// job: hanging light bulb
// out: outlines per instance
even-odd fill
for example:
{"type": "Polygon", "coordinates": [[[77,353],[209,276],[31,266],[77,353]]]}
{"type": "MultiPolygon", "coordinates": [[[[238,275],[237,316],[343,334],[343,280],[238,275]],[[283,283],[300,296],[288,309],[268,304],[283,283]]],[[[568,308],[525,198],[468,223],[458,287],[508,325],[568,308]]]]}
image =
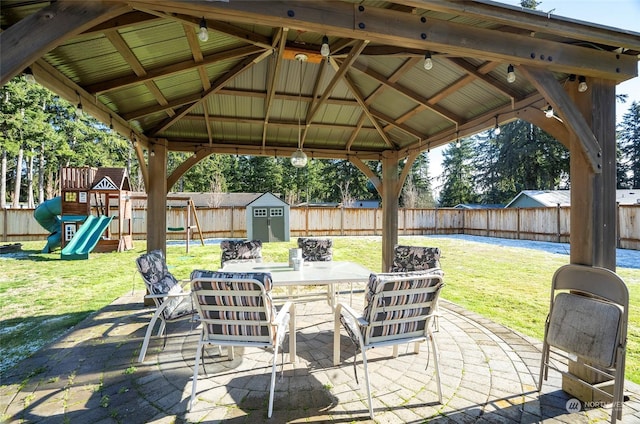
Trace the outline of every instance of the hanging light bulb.
{"type": "Polygon", "coordinates": [[[204,42],[208,41],[209,37],[207,26],[207,24],[205,18],[203,17],[200,22],[199,26],[198,37],[200,41],[204,42]]]}
{"type": "Polygon", "coordinates": [[[433,67],[433,63],[430,51],[425,54],[425,58],[424,63],[423,65],[425,70],[431,70],[433,67]]]}
{"type": "Polygon", "coordinates": [[[305,167],[308,161],[307,155],[299,148],[292,155],[290,159],[291,163],[294,167],[301,168],[305,167]]]}
{"type": "Polygon", "coordinates": [[[494,129],[494,135],[499,136],[501,132],[501,130],[498,123],[498,118],[496,115],[496,121],[494,129]]]}
{"type": "Polygon", "coordinates": [[[320,52],[323,57],[328,57],[330,54],[330,49],[328,36],[324,35],[322,39],[322,44],[320,52]]]}
{"type": "Polygon", "coordinates": [[[301,102],[302,80],[302,63],[307,61],[308,57],[307,55],[302,53],[295,54],[295,59],[299,62],[300,70],[300,87],[298,103],[298,146],[297,150],[293,153],[290,159],[292,165],[297,168],[302,168],[306,166],[308,160],[306,154],[302,150],[302,143],[301,110],[301,102]]]}
{"type": "Polygon", "coordinates": [[[588,88],[588,86],[586,82],[586,77],[582,76],[579,76],[578,81],[579,81],[578,88],[578,92],[586,92],[588,88]]]}
{"type": "Polygon", "coordinates": [[[30,84],[34,84],[36,81],[31,68],[29,67],[27,67],[24,71],[23,73],[25,81],[30,84]]]}
{"type": "Polygon", "coordinates": [[[554,111],[552,106],[550,105],[549,104],[545,110],[544,110],[546,118],[553,118],[554,116],[554,111]]]}
{"type": "Polygon", "coordinates": [[[514,81],[515,83],[516,77],[514,70],[514,66],[511,64],[508,65],[507,74],[507,82],[509,83],[513,83],[514,81]]]}
{"type": "Polygon", "coordinates": [[[461,142],[459,137],[459,133],[457,130],[456,135],[456,147],[459,148],[461,147],[461,142]]]}

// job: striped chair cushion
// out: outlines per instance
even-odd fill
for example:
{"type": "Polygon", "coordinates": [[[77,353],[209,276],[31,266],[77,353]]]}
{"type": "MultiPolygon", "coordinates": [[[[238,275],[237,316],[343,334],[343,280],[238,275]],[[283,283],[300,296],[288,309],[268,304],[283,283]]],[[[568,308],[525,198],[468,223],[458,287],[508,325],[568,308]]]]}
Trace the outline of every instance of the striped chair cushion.
{"type": "Polygon", "coordinates": [[[399,245],[394,248],[394,257],[390,272],[402,272],[424,270],[434,268],[440,268],[440,260],[441,252],[439,248],[432,247],[408,246],[399,245]]]}
{"type": "MultiPolygon", "coordinates": [[[[370,324],[366,327],[360,325],[360,332],[364,336],[366,345],[369,337],[388,336],[398,334],[404,334],[424,330],[426,322],[424,319],[407,321],[402,323],[394,323],[384,324],[385,321],[422,316],[429,314],[434,306],[401,309],[385,312],[383,306],[396,306],[416,304],[432,300],[436,293],[426,293],[409,295],[401,294],[396,294],[392,292],[413,288],[430,287],[438,283],[439,279],[423,278],[427,275],[442,276],[442,270],[435,269],[425,273],[425,271],[418,271],[402,273],[371,273],[367,287],[365,298],[365,306],[362,317],[370,324]],[[416,276],[415,280],[396,281],[398,277],[411,277],[416,276]],[[377,313],[373,316],[374,306],[377,306],[377,313]],[[373,328],[371,333],[367,335],[367,328],[373,328]]],[[[345,328],[350,337],[357,346],[358,342],[356,335],[352,333],[350,326],[343,322],[345,328]]]]}
{"type": "Polygon", "coordinates": [[[271,275],[267,273],[234,273],[203,270],[195,270],[191,273],[192,285],[192,291],[200,305],[213,305],[229,307],[240,306],[262,307],[260,312],[254,311],[212,310],[202,309],[202,320],[214,320],[206,325],[208,333],[212,334],[236,336],[269,336],[269,326],[262,324],[250,325],[220,324],[215,322],[219,320],[238,321],[259,321],[271,323],[275,317],[277,313],[272,301],[270,293],[272,285],[271,275]],[[203,281],[193,281],[200,278],[223,279],[255,279],[264,285],[267,305],[263,305],[263,297],[254,293],[259,289],[258,285],[252,282],[215,281],[211,282],[203,281]],[[202,290],[229,291],[229,295],[210,296],[197,294],[202,290]],[[243,295],[245,291],[251,292],[251,294],[243,295]],[[269,316],[266,311],[270,311],[269,316]]]}

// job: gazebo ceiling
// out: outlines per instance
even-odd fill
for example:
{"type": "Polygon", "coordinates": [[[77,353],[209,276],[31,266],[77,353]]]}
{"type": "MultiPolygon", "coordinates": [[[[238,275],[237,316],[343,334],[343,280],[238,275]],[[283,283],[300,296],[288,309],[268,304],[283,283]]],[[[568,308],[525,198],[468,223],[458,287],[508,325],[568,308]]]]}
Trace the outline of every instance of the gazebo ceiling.
{"type": "MultiPolygon", "coordinates": [[[[355,157],[374,160],[390,149],[402,155],[442,145],[524,115],[533,122],[550,101],[539,89],[546,74],[560,87],[575,83],[571,75],[621,82],[637,75],[640,34],[576,21],[487,1],[316,1],[312,2],[230,1],[146,1],[98,2],[3,0],[1,6],[3,83],[29,65],[39,81],[125,135],[148,147],[157,139],[166,139],[170,150],[273,155],[289,155],[297,148],[299,135],[305,152],[315,157],[355,157]],[[208,41],[198,39],[198,28],[204,17],[208,30],[208,41]],[[323,36],[328,37],[331,52],[328,58],[320,55],[323,36]],[[513,64],[517,80],[508,84],[506,71],[513,64]],[[434,67],[428,70],[423,66],[426,54],[430,52],[434,67]],[[297,53],[307,54],[305,62],[294,60],[297,53]],[[34,38],[26,36],[33,30],[45,33],[34,38]]],[[[566,131],[558,120],[557,131],[566,131]]]]}

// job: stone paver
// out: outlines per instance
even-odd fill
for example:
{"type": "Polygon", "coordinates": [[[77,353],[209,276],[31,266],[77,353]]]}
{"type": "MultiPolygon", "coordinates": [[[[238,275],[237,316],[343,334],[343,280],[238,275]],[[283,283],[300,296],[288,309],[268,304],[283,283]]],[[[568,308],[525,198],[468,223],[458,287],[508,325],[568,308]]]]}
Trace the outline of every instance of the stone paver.
{"type": "MultiPolygon", "coordinates": [[[[276,384],[273,416],[268,423],[341,422],[420,423],[583,423],[608,422],[609,410],[599,408],[570,414],[565,405],[571,397],[559,389],[560,378],[552,372],[540,395],[537,389],[541,343],[523,336],[443,300],[437,336],[443,392],[443,404],[438,404],[433,359],[425,343],[417,356],[401,347],[399,358],[391,358],[391,348],[369,351],[369,362],[375,421],[368,419],[363,366],[358,362],[359,386],[353,375],[353,347],[343,331],[342,364],[335,368],[332,363],[333,314],[325,302],[297,304],[298,330],[298,362],[285,364],[283,379],[276,384]]],[[[137,364],[137,354],[152,310],[142,307],[141,292],[123,297],[79,325],[66,336],[20,363],[2,376],[0,395],[3,423],[161,423],[220,422],[243,423],[266,422],[271,353],[256,349],[237,349],[235,359],[230,361],[215,348],[206,349],[205,360],[207,375],[200,369],[196,404],[188,414],[186,408],[190,394],[198,329],[188,322],[170,325],[164,349],[162,337],[152,340],[145,363],[137,364]]],[[[640,423],[640,388],[627,381],[623,423],[640,423]]]]}

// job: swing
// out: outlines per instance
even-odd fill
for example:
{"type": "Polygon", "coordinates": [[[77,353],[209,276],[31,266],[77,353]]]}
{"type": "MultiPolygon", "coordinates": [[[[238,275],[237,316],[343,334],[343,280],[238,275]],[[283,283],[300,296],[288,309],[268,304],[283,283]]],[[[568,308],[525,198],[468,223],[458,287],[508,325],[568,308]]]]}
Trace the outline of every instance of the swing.
{"type": "MultiPolygon", "coordinates": [[[[186,200],[186,207],[185,211],[186,217],[186,227],[184,224],[184,215],[182,216],[182,220],[183,225],[176,227],[167,227],[167,231],[174,232],[185,232],[186,236],[186,253],[189,253],[189,246],[191,235],[192,230],[197,229],[200,237],[201,245],[204,246],[204,241],[198,218],[196,211],[195,205],[191,198],[167,198],[167,200],[186,200]],[[191,219],[192,213],[195,220],[195,225],[191,225],[191,219]]],[[[169,211],[171,210],[171,206],[169,206],[169,211]]]]}

